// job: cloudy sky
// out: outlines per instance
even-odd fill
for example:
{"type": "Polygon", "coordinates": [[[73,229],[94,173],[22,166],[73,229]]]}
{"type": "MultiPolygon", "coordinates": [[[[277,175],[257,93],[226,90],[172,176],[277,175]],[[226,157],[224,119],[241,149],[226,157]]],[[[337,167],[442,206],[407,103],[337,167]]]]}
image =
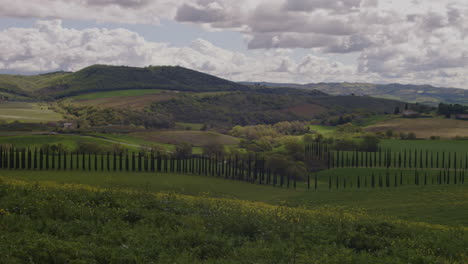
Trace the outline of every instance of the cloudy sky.
{"type": "Polygon", "coordinates": [[[312,82],[356,82],[429,84],[450,87],[468,88],[468,1],[464,0],[13,0],[0,0],[0,73],[17,73],[28,74],[61,70],[74,71],[92,64],[104,64],[138,66],[159,65],[179,65],[237,81],[312,82]]]}

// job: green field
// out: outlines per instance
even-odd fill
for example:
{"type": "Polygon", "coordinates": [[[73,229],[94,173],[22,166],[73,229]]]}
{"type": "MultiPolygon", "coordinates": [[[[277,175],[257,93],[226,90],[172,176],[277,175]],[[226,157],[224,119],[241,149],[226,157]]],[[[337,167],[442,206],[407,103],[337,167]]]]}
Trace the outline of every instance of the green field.
{"type": "Polygon", "coordinates": [[[385,149],[389,149],[394,152],[408,150],[412,150],[416,149],[421,150],[426,150],[434,152],[447,152],[468,153],[468,140],[381,140],[380,146],[385,149]]]}
{"type": "MultiPolygon", "coordinates": [[[[205,191],[196,196],[181,195],[172,191],[155,193],[156,190],[168,190],[171,185],[179,186],[190,180],[179,175],[167,175],[162,179],[160,175],[132,174],[135,180],[128,180],[130,175],[86,174],[44,172],[36,174],[2,171],[0,175],[0,224],[3,238],[0,242],[0,255],[5,263],[209,263],[357,263],[361,264],[396,263],[467,263],[467,228],[400,220],[394,217],[370,215],[359,209],[323,205],[319,207],[296,208],[232,199],[211,198],[208,191],[213,188],[198,184],[196,192],[205,191]],[[72,180],[88,181],[90,185],[69,184],[72,180]],[[50,181],[54,178],[63,184],[50,181]],[[96,187],[105,184],[108,188],[96,187]]],[[[282,194],[284,198],[289,199],[297,192],[270,188],[270,195],[264,187],[247,184],[227,186],[227,180],[207,180],[227,193],[255,191],[250,197],[268,196],[282,194]]],[[[455,191],[450,193],[426,189],[426,195],[441,197],[441,204],[448,203],[461,195],[455,191]]],[[[379,197],[374,203],[395,204],[403,199],[389,201],[387,194],[376,195],[369,194],[370,198],[379,197]]],[[[302,193],[303,197],[317,200],[318,193],[302,193]]],[[[411,199],[422,193],[414,191],[407,199],[411,199]]],[[[197,186],[196,181],[201,179],[193,178],[189,186],[197,186]]]]}
{"type": "Polygon", "coordinates": [[[63,117],[59,114],[49,109],[47,105],[34,103],[18,102],[4,102],[0,104],[0,121],[2,120],[8,122],[14,121],[36,123],[43,123],[57,121],[61,120],[63,117]]]}
{"type": "Polygon", "coordinates": [[[408,133],[412,132],[416,134],[417,138],[423,138],[428,139],[433,136],[437,136],[446,139],[452,139],[456,137],[464,137],[468,135],[468,121],[442,118],[397,118],[377,123],[367,127],[363,130],[370,132],[381,132],[385,133],[386,131],[391,130],[397,133],[403,132],[408,133]]]}
{"type": "MultiPolygon", "coordinates": [[[[0,136],[0,144],[9,144],[13,145],[17,147],[21,147],[38,148],[46,144],[53,145],[61,144],[69,151],[74,151],[78,146],[79,142],[82,142],[94,144],[104,147],[109,147],[116,143],[108,141],[107,140],[93,137],[80,136],[72,135],[16,135],[14,136],[0,136]]],[[[124,145],[124,147],[137,152],[138,148],[136,147],[128,146],[124,145]]]]}
{"type": "Polygon", "coordinates": [[[305,183],[299,183],[296,190],[277,187],[265,186],[207,176],[159,173],[87,172],[69,171],[65,173],[58,171],[0,171],[0,176],[30,181],[54,181],[62,184],[71,183],[91,185],[106,188],[117,189],[121,188],[155,192],[168,191],[184,194],[236,199],[263,202],[274,205],[286,205],[294,207],[304,207],[312,209],[325,207],[341,207],[351,211],[359,211],[363,210],[370,215],[392,217],[406,220],[453,226],[463,226],[468,227],[468,201],[467,197],[468,185],[440,185],[414,186],[411,171],[406,172],[403,187],[377,188],[370,188],[370,176],[372,170],[376,175],[380,173],[384,174],[385,170],[347,169],[336,169],[329,171],[325,171],[319,174],[319,186],[317,191],[311,190],[307,192],[305,183]],[[340,188],[336,190],[334,180],[332,190],[328,189],[328,175],[340,176],[340,188]],[[358,174],[363,182],[360,190],[356,189],[356,178],[358,174]],[[346,176],[348,180],[347,189],[343,189],[342,179],[346,176]],[[368,177],[368,187],[364,188],[364,176],[368,177]],[[353,188],[349,186],[354,183],[353,188]]]}
{"type": "MultiPolygon", "coordinates": [[[[95,133],[96,136],[125,143],[134,145],[138,145],[144,147],[151,147],[156,146],[161,147],[167,150],[168,151],[175,151],[177,145],[164,143],[149,140],[145,140],[145,139],[140,137],[134,136],[131,134],[109,134],[95,133]]],[[[200,147],[193,147],[192,150],[193,154],[201,154],[202,152],[202,148],[200,147]]]]}
{"type": "Polygon", "coordinates": [[[69,97],[69,98],[77,100],[85,100],[98,99],[107,98],[118,97],[137,96],[161,93],[162,91],[163,90],[151,89],[134,89],[130,90],[122,90],[110,91],[100,92],[88,93],[80,95],[69,97]]]}

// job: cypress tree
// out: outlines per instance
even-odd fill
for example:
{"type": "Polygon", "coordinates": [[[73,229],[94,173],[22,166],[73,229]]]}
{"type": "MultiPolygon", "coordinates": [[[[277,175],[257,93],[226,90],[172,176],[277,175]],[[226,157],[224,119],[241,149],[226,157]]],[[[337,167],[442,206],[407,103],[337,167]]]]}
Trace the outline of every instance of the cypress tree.
{"type": "Polygon", "coordinates": [[[109,171],[111,170],[111,165],[110,167],[111,162],[110,160],[111,156],[109,151],[107,152],[106,153],[106,170],[109,171]]]}
{"type": "Polygon", "coordinates": [[[405,148],[404,152],[404,156],[403,161],[404,168],[408,167],[407,166],[407,153],[405,148]]]}
{"type": "Polygon", "coordinates": [[[408,168],[412,168],[412,152],[410,149],[408,152],[408,168]]]}
{"type": "Polygon", "coordinates": [[[113,155],[113,171],[116,171],[117,167],[117,160],[116,153],[114,150],[113,155]]]}
{"type": "Polygon", "coordinates": [[[360,181],[360,177],[358,174],[357,179],[357,188],[360,189],[361,182],[360,181]]]}
{"type": "Polygon", "coordinates": [[[451,154],[452,153],[448,152],[448,158],[447,169],[450,169],[451,167],[451,154]]]}
{"type": "Polygon", "coordinates": [[[97,171],[98,171],[98,153],[96,152],[94,152],[94,170],[97,171]]]}
{"type": "Polygon", "coordinates": [[[85,157],[85,153],[84,152],[80,153],[82,154],[82,170],[85,171],[85,164],[86,166],[85,157]]]}
{"type": "Polygon", "coordinates": [[[426,149],[425,158],[425,167],[427,170],[428,166],[428,159],[429,161],[428,152],[426,149]]]}
{"type": "MultiPolygon", "coordinates": [[[[119,171],[123,171],[123,152],[120,152],[119,155],[119,171]]],[[[154,171],[154,167],[153,158],[152,159],[152,171],[154,171]]],[[[153,151],[151,154],[153,155],[153,151]]]]}
{"type": "Polygon", "coordinates": [[[317,191],[317,190],[318,185],[317,187],[318,178],[317,180],[318,176],[316,172],[315,174],[314,185],[314,190],[317,191]]]}
{"type": "Polygon", "coordinates": [[[61,151],[59,151],[57,152],[58,158],[58,164],[57,169],[60,170],[61,170],[61,164],[62,166],[61,159],[61,151]]]}
{"type": "Polygon", "coordinates": [[[73,152],[70,152],[70,170],[73,170],[74,169],[73,158],[73,152]]]}
{"type": "Polygon", "coordinates": [[[92,159],[91,155],[92,156],[91,152],[88,152],[88,171],[91,171],[92,169],[92,159]]]}
{"type": "Polygon", "coordinates": [[[375,188],[375,177],[374,173],[372,173],[371,180],[371,187],[374,188],[375,188]]]}
{"type": "Polygon", "coordinates": [[[67,170],[67,153],[68,152],[64,151],[63,156],[63,166],[64,170],[67,170]]]}
{"type": "Polygon", "coordinates": [[[445,152],[442,152],[442,168],[445,169],[445,152]]]}
{"type": "Polygon", "coordinates": [[[329,185],[328,183],[329,187],[329,190],[331,190],[332,186],[332,180],[330,175],[328,175],[328,181],[329,185]]]}
{"type": "Polygon", "coordinates": [[[402,159],[401,152],[398,152],[398,167],[401,168],[402,166],[402,159]]]}
{"type": "Polygon", "coordinates": [[[47,148],[46,153],[46,155],[45,160],[46,158],[45,165],[45,169],[48,170],[49,168],[50,163],[49,160],[49,151],[47,148]]]}

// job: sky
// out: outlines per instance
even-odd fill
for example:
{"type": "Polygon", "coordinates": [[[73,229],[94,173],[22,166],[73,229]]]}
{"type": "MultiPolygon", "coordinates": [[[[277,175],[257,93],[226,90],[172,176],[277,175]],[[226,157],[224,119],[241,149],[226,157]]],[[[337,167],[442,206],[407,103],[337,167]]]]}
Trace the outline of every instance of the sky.
{"type": "Polygon", "coordinates": [[[93,64],[124,65],[142,67],[153,65],[177,65],[197,70],[235,81],[263,81],[289,83],[332,82],[357,82],[427,84],[445,87],[468,88],[468,1],[462,0],[172,0],[0,0],[0,73],[17,74],[32,74],[63,70],[76,71],[93,64]]]}

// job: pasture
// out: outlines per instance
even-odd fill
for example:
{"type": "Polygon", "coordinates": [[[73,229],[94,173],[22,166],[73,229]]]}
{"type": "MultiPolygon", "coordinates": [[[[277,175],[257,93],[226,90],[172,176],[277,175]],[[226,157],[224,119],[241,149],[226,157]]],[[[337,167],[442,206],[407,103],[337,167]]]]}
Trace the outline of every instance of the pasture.
{"type": "Polygon", "coordinates": [[[21,122],[38,123],[44,123],[58,121],[64,118],[59,114],[48,108],[46,104],[33,103],[23,102],[0,102],[0,121],[8,122],[17,121],[21,122]]]}
{"type": "Polygon", "coordinates": [[[468,136],[468,121],[450,119],[436,118],[419,118],[415,119],[403,118],[399,118],[381,122],[367,127],[363,130],[371,132],[385,132],[392,129],[395,132],[403,132],[407,133],[411,132],[415,133],[418,138],[423,138],[427,139],[433,136],[438,136],[444,139],[451,139],[457,137],[464,137],[468,136]]]}

